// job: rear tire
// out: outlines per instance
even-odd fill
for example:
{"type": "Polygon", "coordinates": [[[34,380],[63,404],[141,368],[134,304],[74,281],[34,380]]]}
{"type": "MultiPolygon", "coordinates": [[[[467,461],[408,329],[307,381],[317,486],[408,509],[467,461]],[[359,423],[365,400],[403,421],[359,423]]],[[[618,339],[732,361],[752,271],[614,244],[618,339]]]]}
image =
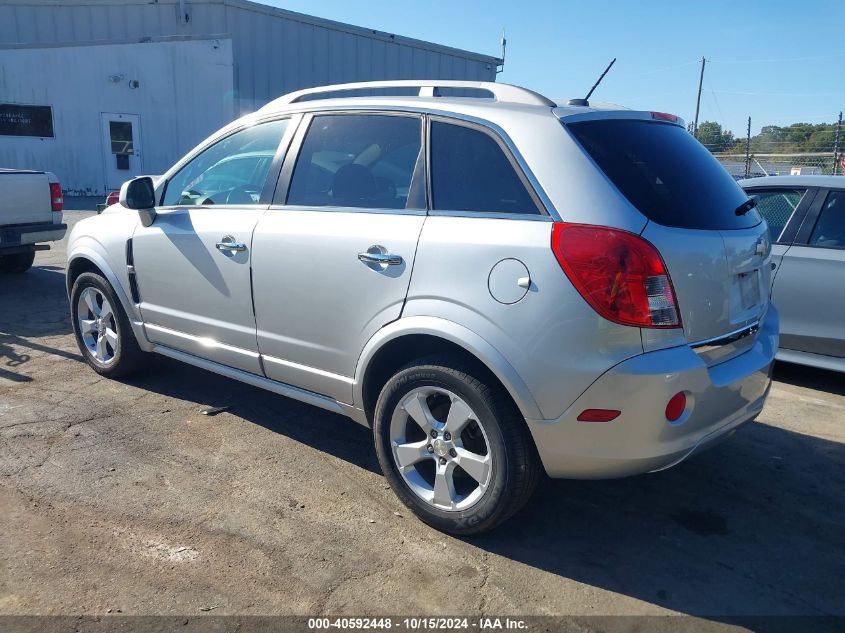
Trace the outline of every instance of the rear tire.
{"type": "Polygon", "coordinates": [[[18,274],[28,271],[33,265],[35,254],[34,250],[29,252],[0,256],[0,272],[18,274]]]}
{"type": "Polygon", "coordinates": [[[76,279],[73,285],[70,298],[73,327],[78,346],[89,366],[100,375],[111,378],[126,376],[139,368],[145,359],[143,351],[139,347],[127,316],[111,285],[101,275],[90,272],[84,272],[76,279]]]}
{"type": "Polygon", "coordinates": [[[484,372],[468,366],[455,356],[445,355],[421,360],[404,367],[387,382],[379,396],[374,415],[374,438],[379,461],[386,478],[401,501],[423,521],[441,531],[461,535],[478,534],[492,529],[508,519],[528,501],[540,477],[541,469],[534,445],[521,414],[506,392],[484,372]]]}

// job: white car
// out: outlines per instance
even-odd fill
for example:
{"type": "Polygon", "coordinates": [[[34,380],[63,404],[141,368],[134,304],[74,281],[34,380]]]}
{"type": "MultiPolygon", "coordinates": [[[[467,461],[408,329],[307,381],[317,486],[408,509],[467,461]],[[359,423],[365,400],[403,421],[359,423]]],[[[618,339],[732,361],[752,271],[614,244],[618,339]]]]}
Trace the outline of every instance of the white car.
{"type": "Polygon", "coordinates": [[[795,176],[789,175],[754,178],[740,181],[747,194],[757,201],[757,208],[767,221],[773,246],[772,300],[778,307],[781,317],[781,338],[777,359],[845,373],[845,176],[795,176]]]}

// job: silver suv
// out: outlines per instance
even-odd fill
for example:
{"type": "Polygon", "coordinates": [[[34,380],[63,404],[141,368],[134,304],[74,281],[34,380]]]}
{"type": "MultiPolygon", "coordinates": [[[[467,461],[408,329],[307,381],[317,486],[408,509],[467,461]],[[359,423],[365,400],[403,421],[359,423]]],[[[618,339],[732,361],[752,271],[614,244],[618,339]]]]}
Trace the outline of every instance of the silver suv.
{"type": "Polygon", "coordinates": [[[494,83],[407,81],[331,86],[288,94],[217,132],[156,180],[143,176],[123,185],[119,204],[76,225],[69,242],[68,288],[76,338],[87,361],[99,375],[120,376],[136,368],[146,352],[155,352],[342,414],[372,428],[380,465],[398,497],[423,520],[441,530],[463,534],[482,532],[507,519],[527,501],[541,474],[572,478],[620,477],[668,468],[755,417],[763,407],[778,339],[778,314],[769,301],[771,248],[765,224],[737,184],[671,114],[579,105],[562,107],[530,90],[494,83]]]}

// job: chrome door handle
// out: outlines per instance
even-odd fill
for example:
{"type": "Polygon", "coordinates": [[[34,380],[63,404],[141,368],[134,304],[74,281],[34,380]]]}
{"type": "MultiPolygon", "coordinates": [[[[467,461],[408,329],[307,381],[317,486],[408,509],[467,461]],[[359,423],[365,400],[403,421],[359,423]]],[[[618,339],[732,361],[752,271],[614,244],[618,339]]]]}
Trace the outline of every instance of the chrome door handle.
{"type": "Polygon", "coordinates": [[[235,242],[234,237],[227,235],[223,237],[221,242],[216,243],[216,248],[221,251],[236,252],[247,251],[247,246],[243,243],[235,242]]]}
{"type": "Polygon", "coordinates": [[[364,263],[384,265],[400,265],[404,262],[401,256],[387,253],[371,252],[362,252],[358,254],[358,259],[364,263]]]}

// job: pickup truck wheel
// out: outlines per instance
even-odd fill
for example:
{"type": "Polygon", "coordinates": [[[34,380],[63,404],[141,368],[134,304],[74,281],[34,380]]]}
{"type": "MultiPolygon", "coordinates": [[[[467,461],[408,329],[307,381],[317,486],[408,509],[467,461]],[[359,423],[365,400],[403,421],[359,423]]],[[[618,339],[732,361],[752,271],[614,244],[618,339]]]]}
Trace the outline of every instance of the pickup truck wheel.
{"type": "Polygon", "coordinates": [[[7,273],[23,273],[29,270],[33,265],[35,254],[34,250],[29,252],[6,255],[0,255],[0,272],[7,273]]]}
{"type": "Polygon", "coordinates": [[[518,511],[530,497],[540,475],[539,459],[519,411],[501,387],[477,370],[462,365],[459,359],[443,356],[420,361],[402,369],[387,382],[377,402],[374,418],[374,432],[377,455],[384,474],[399,499],[425,522],[442,531],[462,535],[476,534],[494,528],[518,511]]]}
{"type": "Polygon", "coordinates": [[[128,319],[110,284],[100,275],[88,272],[80,275],[73,284],[70,300],[74,332],[79,347],[87,363],[99,374],[111,378],[124,376],[137,369],[143,359],[143,353],[138,345],[128,319]]]}

